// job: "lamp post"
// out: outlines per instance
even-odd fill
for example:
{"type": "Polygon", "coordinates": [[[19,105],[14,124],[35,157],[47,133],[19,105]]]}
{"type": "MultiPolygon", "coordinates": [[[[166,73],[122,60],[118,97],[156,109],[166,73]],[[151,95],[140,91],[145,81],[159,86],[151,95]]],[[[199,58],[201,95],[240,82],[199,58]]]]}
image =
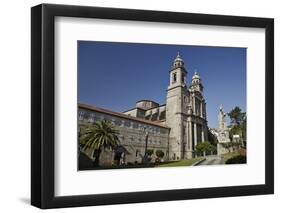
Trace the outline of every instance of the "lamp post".
{"type": "Polygon", "coordinates": [[[147,163],[147,156],[148,158],[147,153],[148,139],[148,132],[146,126],[145,128],[144,126],[143,131],[145,134],[145,149],[144,156],[142,160],[143,163],[147,163]]]}

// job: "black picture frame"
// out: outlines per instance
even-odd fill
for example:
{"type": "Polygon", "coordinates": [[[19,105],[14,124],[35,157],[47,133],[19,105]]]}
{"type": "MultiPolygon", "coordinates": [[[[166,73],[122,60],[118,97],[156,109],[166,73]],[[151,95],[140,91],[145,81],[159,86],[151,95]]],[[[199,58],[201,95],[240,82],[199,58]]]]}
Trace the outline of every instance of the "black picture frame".
{"type": "Polygon", "coordinates": [[[187,13],[122,9],[117,9],[97,7],[74,6],[46,4],[42,4],[31,8],[31,113],[31,204],[42,209],[52,208],[114,204],[148,202],[220,197],[268,194],[274,193],[274,20],[269,18],[244,17],[187,13]],[[265,63],[265,70],[266,108],[265,113],[266,117],[265,140],[265,153],[265,184],[260,185],[230,186],[210,188],[185,189],[121,193],[64,196],[56,197],[54,194],[55,184],[54,157],[55,110],[54,59],[54,21],[57,16],[70,17],[97,18],[104,19],[172,23],[229,26],[260,28],[264,28],[266,33],[265,63]]]}

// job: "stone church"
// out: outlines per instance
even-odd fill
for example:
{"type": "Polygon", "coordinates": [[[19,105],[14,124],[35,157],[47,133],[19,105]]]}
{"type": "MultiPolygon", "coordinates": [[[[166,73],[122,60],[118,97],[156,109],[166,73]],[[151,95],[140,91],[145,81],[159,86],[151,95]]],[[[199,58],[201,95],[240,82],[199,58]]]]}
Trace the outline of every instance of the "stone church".
{"type": "Polygon", "coordinates": [[[178,54],[173,63],[169,72],[170,78],[170,82],[167,89],[166,104],[162,105],[148,100],[144,100],[137,102],[135,108],[124,112],[125,114],[157,122],[164,124],[170,128],[170,151],[172,159],[179,159],[192,158],[194,154],[194,150],[197,143],[207,140],[207,130],[206,107],[206,103],[203,94],[203,87],[200,76],[195,72],[192,78],[191,85],[188,85],[187,81],[188,77],[188,72],[184,65],[184,62],[178,52],[178,54]]]}
{"type": "Polygon", "coordinates": [[[151,100],[141,100],[137,102],[134,108],[121,113],[114,112],[87,105],[79,104],[79,121],[81,125],[86,120],[88,123],[90,116],[92,123],[98,119],[108,119],[114,123],[118,128],[121,134],[121,142],[127,150],[127,157],[126,161],[137,161],[138,156],[144,153],[144,128],[149,131],[149,139],[148,148],[153,149],[159,149],[165,152],[165,160],[170,160],[189,159],[195,157],[195,148],[198,143],[208,140],[208,132],[206,110],[206,103],[204,98],[202,81],[198,73],[195,72],[191,79],[191,83],[188,83],[188,71],[185,67],[184,62],[178,52],[169,71],[169,84],[166,91],[166,103],[161,105],[151,100]],[[96,116],[98,114],[103,116],[96,116]]]}

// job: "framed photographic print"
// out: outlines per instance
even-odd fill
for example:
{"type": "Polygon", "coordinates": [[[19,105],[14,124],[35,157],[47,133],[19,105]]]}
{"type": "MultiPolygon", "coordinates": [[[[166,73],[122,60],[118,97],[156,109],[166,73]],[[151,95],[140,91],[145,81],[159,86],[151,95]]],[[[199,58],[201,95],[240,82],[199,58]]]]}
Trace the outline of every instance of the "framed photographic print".
{"type": "Polygon", "coordinates": [[[31,8],[32,78],[31,204],[40,208],[52,208],[97,205],[146,202],[266,194],[274,193],[274,19],[248,17],[107,8],[43,4],[31,8]]]}

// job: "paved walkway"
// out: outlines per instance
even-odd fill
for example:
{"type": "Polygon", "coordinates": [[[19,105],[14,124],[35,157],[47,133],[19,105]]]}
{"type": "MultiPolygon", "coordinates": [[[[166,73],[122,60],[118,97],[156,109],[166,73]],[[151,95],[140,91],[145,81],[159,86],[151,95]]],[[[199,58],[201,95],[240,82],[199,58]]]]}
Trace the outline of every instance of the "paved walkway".
{"type": "Polygon", "coordinates": [[[206,160],[196,165],[196,166],[207,165],[215,165],[224,164],[222,159],[220,159],[222,158],[216,155],[211,155],[213,156],[206,156],[206,160]]]}

